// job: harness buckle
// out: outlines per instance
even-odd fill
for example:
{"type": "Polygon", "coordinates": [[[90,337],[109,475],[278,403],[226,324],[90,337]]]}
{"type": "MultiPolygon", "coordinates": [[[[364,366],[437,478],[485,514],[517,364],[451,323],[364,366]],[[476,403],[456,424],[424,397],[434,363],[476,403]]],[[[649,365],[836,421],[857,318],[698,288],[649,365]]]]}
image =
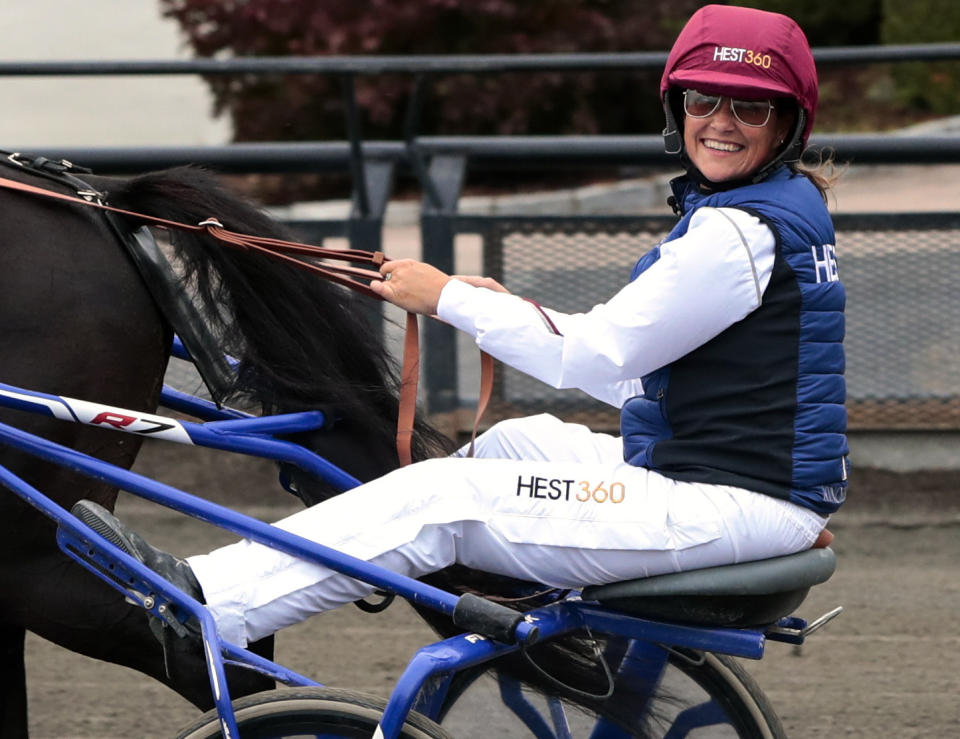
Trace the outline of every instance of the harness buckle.
{"type": "Polygon", "coordinates": [[[89,201],[101,204],[103,203],[103,193],[92,189],[90,190],[78,190],[77,195],[89,201]]]}

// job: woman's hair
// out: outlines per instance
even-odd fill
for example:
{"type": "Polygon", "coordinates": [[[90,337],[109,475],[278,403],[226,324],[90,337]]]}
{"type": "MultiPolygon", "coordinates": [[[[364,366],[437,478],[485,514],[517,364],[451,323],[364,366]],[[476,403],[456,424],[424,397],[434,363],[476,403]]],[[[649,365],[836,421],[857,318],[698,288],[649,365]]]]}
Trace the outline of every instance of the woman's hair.
{"type": "Polygon", "coordinates": [[[807,177],[820,193],[822,198],[827,202],[827,194],[842,174],[844,167],[836,163],[832,152],[825,152],[821,150],[816,155],[816,161],[812,163],[807,163],[801,160],[786,163],[789,169],[793,172],[807,177]]]}
{"type": "MultiPolygon", "coordinates": [[[[842,173],[842,168],[836,164],[832,151],[819,150],[816,155],[816,160],[811,163],[804,162],[802,159],[784,162],[793,173],[802,175],[807,177],[820,193],[822,198],[827,202],[827,193],[839,178],[842,173]]],[[[778,116],[792,116],[791,129],[796,123],[796,118],[799,112],[798,103],[794,98],[777,98],[774,103],[778,116]]]]}

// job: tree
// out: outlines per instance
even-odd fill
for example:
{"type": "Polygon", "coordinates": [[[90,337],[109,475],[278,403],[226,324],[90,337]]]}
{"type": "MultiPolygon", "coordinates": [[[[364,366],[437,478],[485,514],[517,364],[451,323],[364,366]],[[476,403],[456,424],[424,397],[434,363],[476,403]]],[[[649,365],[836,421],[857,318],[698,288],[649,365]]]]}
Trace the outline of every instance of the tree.
{"type": "Polygon", "coordinates": [[[820,0],[738,0],[736,4],[757,8],[790,16],[802,27],[812,46],[846,46],[879,44],[882,17],[881,0],[845,0],[841,2],[824,2],[820,0]]]}
{"type": "MultiPolygon", "coordinates": [[[[930,42],[955,42],[960,36],[960,5],[954,0],[902,0],[895,2],[884,0],[884,19],[882,31],[882,42],[892,44],[930,42]]],[[[960,114],[960,82],[957,62],[928,63],[915,63],[900,65],[894,70],[898,97],[907,105],[939,116],[960,114]]]]}
{"type": "MultiPolygon", "coordinates": [[[[661,50],[669,47],[683,23],[700,3],[695,0],[472,0],[232,0],[161,0],[162,13],[177,20],[194,52],[200,57],[318,55],[492,54],[661,50]]],[[[421,119],[421,132],[448,135],[630,133],[660,131],[663,116],[656,94],[658,72],[616,74],[520,73],[497,75],[451,75],[432,79],[421,119]]],[[[230,115],[237,141],[342,140],[345,134],[341,81],[327,76],[291,75],[270,77],[208,77],[218,114],[230,115]]],[[[362,115],[363,136],[368,139],[399,139],[413,79],[408,75],[382,75],[358,78],[356,92],[362,115]]]]}

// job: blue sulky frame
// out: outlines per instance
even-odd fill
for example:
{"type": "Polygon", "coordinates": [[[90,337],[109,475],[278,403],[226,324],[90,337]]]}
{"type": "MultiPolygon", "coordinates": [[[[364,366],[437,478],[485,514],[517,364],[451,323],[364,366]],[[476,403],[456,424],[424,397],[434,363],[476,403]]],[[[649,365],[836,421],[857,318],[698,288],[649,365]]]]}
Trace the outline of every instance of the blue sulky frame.
{"type": "MultiPolygon", "coordinates": [[[[766,638],[802,643],[805,621],[787,617],[769,630],[694,627],[651,621],[620,614],[574,596],[527,613],[514,632],[515,644],[503,643],[477,633],[468,633],[425,646],[416,653],[395,686],[380,723],[383,738],[397,737],[411,708],[436,719],[454,673],[514,651],[524,645],[586,627],[597,633],[614,634],[633,639],[631,650],[643,650],[646,664],[665,662],[669,653],[660,645],[710,651],[755,659],[762,657],[766,638]]],[[[255,417],[164,387],[161,405],[206,421],[199,424],[27,390],[0,383],[0,405],[146,436],[292,463],[345,491],[359,482],[321,457],[293,442],[277,439],[276,435],[318,429],[325,423],[321,411],[255,417]]],[[[179,628],[172,613],[196,617],[201,625],[211,687],[225,737],[239,736],[224,673],[226,663],[257,670],[288,686],[315,686],[320,684],[220,638],[208,609],[87,527],[62,507],[1,465],[0,483],[58,523],[57,543],[65,552],[154,615],[179,628]]],[[[149,478],[115,466],[5,424],[0,424],[0,443],[107,482],[129,492],[298,557],[324,565],[452,617],[460,597],[365,562],[149,478]]],[[[554,735],[528,707],[518,685],[502,687],[504,701],[538,737],[554,735]]],[[[594,737],[624,737],[622,730],[600,722],[594,737]]],[[[175,355],[188,359],[181,346],[175,345],[175,355]]]]}

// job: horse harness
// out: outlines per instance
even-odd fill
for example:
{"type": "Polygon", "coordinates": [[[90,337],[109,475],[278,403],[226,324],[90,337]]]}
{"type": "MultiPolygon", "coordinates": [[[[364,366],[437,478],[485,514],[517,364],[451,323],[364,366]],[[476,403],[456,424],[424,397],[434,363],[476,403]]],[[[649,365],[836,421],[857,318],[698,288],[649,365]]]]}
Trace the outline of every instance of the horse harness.
{"type": "MultiPolygon", "coordinates": [[[[31,159],[12,152],[0,161],[71,187],[78,194],[69,195],[0,177],[1,188],[94,208],[104,212],[114,230],[127,247],[142,275],[146,269],[155,277],[159,268],[156,257],[144,251],[159,252],[150,237],[130,239],[109,216],[113,214],[134,218],[147,225],[163,229],[205,233],[227,247],[253,251],[319,275],[325,279],[370,297],[383,300],[364,280],[383,279],[379,271],[340,264],[306,262],[303,258],[332,260],[378,267],[389,260],[383,253],[349,249],[335,249],[272,238],[234,232],[225,228],[215,216],[193,225],[114,207],[104,202],[104,195],[70,172],[91,173],[65,160],[55,161],[40,157],[31,159]]],[[[412,461],[412,445],[419,371],[419,335],[417,315],[407,312],[397,426],[397,449],[400,463],[405,466],[412,461]]],[[[209,350],[210,345],[194,321],[185,320],[184,306],[190,300],[180,291],[158,295],[151,290],[160,305],[182,319],[175,322],[175,329],[191,355],[199,358],[198,369],[219,404],[216,388],[224,387],[223,374],[228,371],[225,360],[209,350]]],[[[468,453],[471,457],[480,420],[492,393],[493,377],[493,360],[488,354],[481,352],[481,389],[468,453]]],[[[170,285],[170,266],[164,262],[167,271],[161,283],[170,285]]],[[[147,279],[148,286],[157,286],[156,280],[147,279]]]]}

